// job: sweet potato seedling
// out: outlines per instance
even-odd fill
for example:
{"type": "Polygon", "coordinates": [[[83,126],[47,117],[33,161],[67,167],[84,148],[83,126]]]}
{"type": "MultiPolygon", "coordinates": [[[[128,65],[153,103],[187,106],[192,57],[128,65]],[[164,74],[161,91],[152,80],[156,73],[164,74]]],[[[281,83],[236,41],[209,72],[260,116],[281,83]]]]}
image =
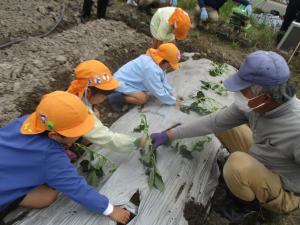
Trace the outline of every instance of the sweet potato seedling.
{"type": "Polygon", "coordinates": [[[140,149],[141,156],[139,159],[144,166],[146,171],[146,175],[148,175],[148,183],[150,187],[154,187],[162,192],[165,190],[165,186],[162,178],[156,165],[156,149],[154,149],[152,144],[152,140],[148,133],[149,129],[149,127],[146,116],[145,114],[141,114],[141,121],[138,127],[134,128],[134,132],[144,133],[143,134],[143,138],[145,139],[145,144],[143,149],[140,149]]]}
{"type": "Polygon", "coordinates": [[[115,165],[108,157],[93,149],[82,144],[77,143],[75,144],[76,152],[78,152],[81,156],[82,154],[82,159],[79,164],[83,173],[84,173],[88,184],[89,184],[96,187],[99,183],[100,179],[105,175],[105,171],[104,167],[109,169],[109,174],[111,174],[116,170],[116,166],[115,165]]]}

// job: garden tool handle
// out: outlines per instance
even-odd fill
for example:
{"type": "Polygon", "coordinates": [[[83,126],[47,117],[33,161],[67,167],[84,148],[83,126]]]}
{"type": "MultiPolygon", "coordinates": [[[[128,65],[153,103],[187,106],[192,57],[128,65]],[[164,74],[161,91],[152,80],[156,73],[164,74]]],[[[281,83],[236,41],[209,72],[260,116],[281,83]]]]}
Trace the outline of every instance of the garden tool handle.
{"type": "Polygon", "coordinates": [[[165,132],[170,130],[183,124],[179,123],[181,122],[177,123],[173,125],[165,130],[163,131],[165,132]]]}

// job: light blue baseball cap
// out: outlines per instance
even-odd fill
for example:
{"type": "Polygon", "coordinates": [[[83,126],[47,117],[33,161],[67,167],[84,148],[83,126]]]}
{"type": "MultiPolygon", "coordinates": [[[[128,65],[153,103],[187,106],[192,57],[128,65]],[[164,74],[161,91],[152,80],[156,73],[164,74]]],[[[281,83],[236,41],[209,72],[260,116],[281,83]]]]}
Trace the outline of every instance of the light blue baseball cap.
{"type": "Polygon", "coordinates": [[[224,81],[224,85],[228,91],[237,92],[249,87],[253,85],[268,86],[272,86],[282,84],[288,81],[290,77],[290,71],[287,63],[284,58],[280,55],[274,52],[270,51],[257,51],[248,55],[238,71],[224,81]]]}

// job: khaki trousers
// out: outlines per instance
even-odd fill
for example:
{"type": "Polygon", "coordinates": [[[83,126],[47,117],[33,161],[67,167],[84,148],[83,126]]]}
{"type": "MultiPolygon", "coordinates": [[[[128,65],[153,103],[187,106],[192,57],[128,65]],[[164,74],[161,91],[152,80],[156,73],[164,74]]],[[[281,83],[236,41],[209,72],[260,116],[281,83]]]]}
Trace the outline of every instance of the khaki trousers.
{"type": "Polygon", "coordinates": [[[284,190],[279,176],[268,169],[261,163],[247,153],[252,143],[252,133],[250,129],[247,125],[243,125],[221,133],[215,134],[221,142],[231,153],[223,169],[223,174],[225,182],[232,193],[239,198],[245,201],[252,201],[257,199],[264,208],[281,213],[286,213],[299,208],[300,202],[300,197],[296,196],[291,192],[288,192],[284,190]]]}

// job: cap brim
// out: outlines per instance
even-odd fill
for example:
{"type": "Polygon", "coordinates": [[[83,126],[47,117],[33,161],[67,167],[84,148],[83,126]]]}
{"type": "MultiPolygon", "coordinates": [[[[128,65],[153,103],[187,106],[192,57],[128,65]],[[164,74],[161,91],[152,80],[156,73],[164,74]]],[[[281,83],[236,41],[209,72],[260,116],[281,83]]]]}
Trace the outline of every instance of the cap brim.
{"type": "Polygon", "coordinates": [[[170,63],[170,64],[174,70],[179,70],[179,63],[170,63]]]}
{"type": "Polygon", "coordinates": [[[121,82],[115,79],[111,80],[110,82],[99,84],[95,86],[93,87],[95,87],[102,90],[113,90],[119,87],[120,83],[121,82]]]}
{"type": "Polygon", "coordinates": [[[238,72],[228,78],[224,81],[224,85],[227,90],[233,92],[237,92],[242,90],[252,85],[252,83],[246,81],[241,79],[239,76],[238,72]]]}
{"type": "MultiPolygon", "coordinates": [[[[95,119],[93,115],[89,112],[89,113],[85,121],[76,127],[69,129],[61,131],[59,131],[53,130],[63,136],[68,137],[78,137],[83,135],[87,133],[94,127],[95,119]]],[[[25,120],[21,127],[20,132],[27,135],[34,134],[38,134],[43,132],[47,130],[43,127],[43,126],[39,120],[37,120],[37,116],[36,112],[34,112],[25,120]]]]}
{"type": "Polygon", "coordinates": [[[87,117],[85,121],[79,125],[70,129],[65,130],[61,131],[54,131],[56,132],[63,136],[68,137],[78,137],[82,136],[87,133],[93,128],[95,123],[95,119],[93,115],[89,112],[87,117]]]}
{"type": "Polygon", "coordinates": [[[20,132],[23,134],[28,134],[28,135],[32,134],[36,134],[41,133],[45,131],[45,129],[40,122],[40,121],[37,120],[37,113],[35,112],[28,116],[28,117],[23,123],[20,129],[20,132]]]}

